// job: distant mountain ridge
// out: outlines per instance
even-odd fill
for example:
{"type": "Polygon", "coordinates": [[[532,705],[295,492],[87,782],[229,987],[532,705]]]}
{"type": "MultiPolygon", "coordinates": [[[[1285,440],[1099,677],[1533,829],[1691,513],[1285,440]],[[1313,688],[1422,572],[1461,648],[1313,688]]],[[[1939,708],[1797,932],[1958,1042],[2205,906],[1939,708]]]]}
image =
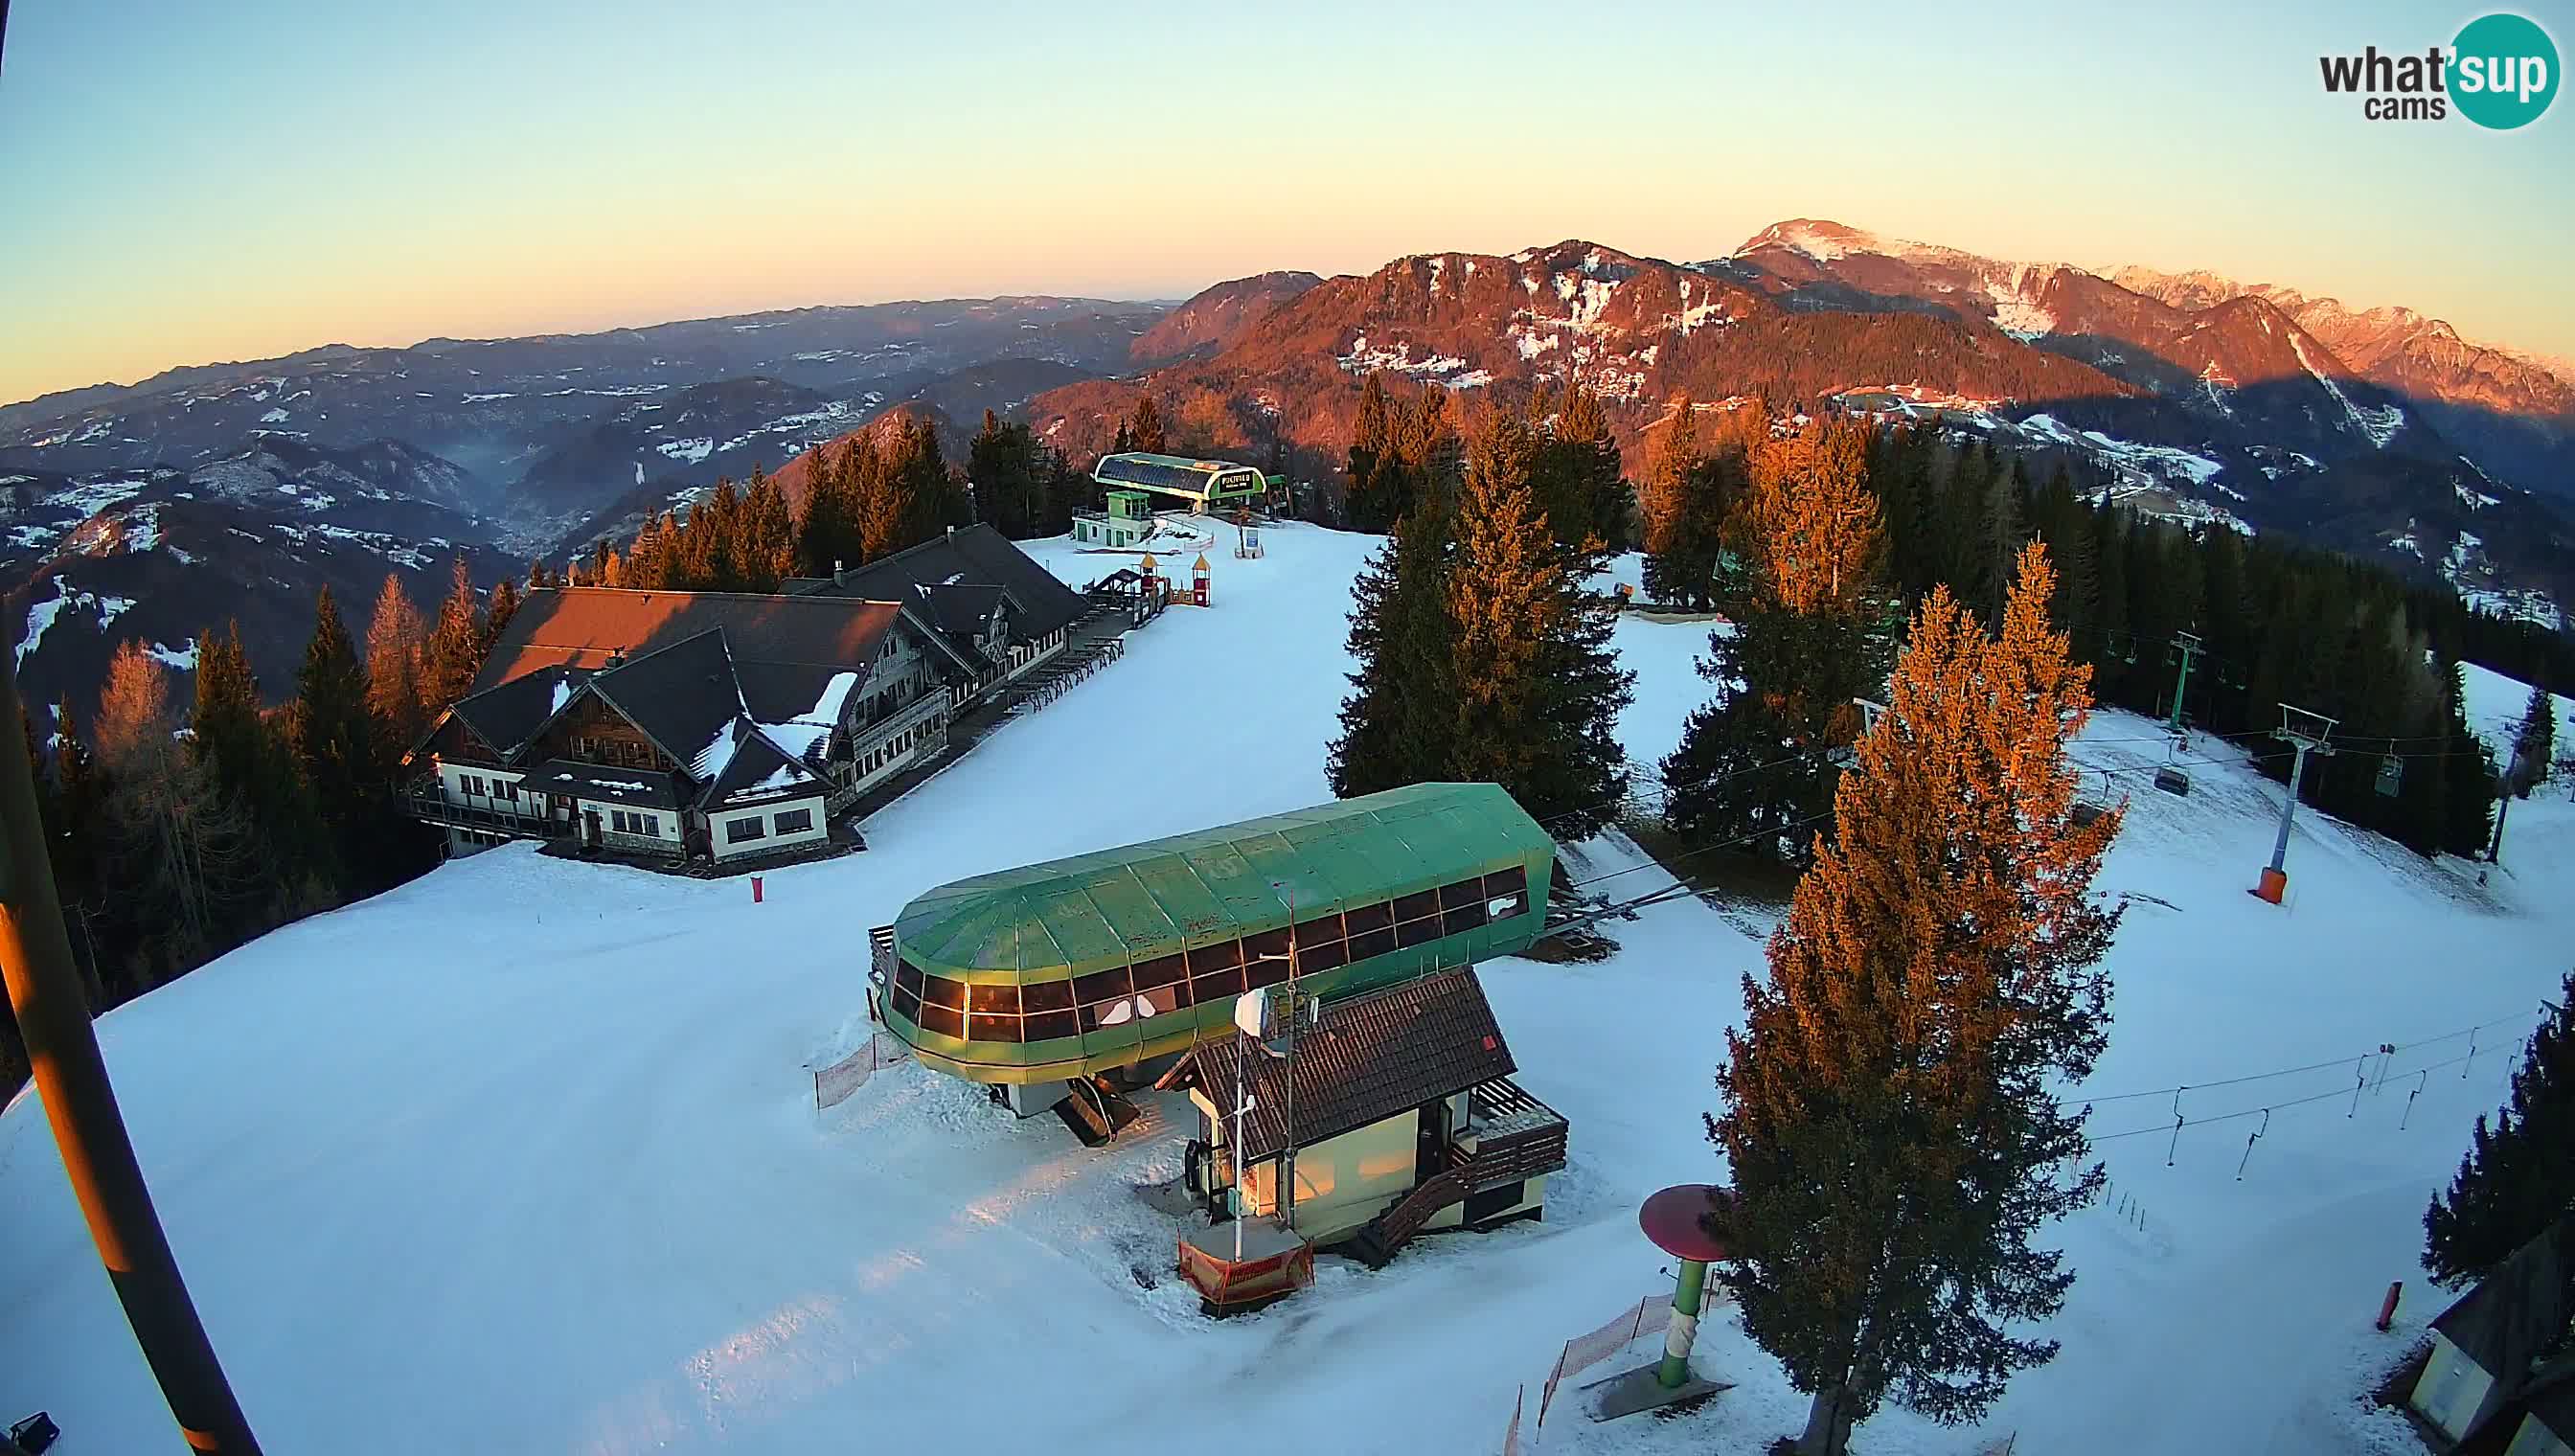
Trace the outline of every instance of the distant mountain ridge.
{"type": "MultiPolygon", "coordinates": [[[[1508,255],[1430,254],[1397,259],[1368,275],[1329,278],[1243,320],[1231,343],[1129,379],[1085,381],[1038,397],[1031,423],[1076,458],[1102,449],[1138,394],[1155,395],[1166,420],[1189,420],[1189,447],[1244,451],[1273,436],[1327,463],[1346,441],[1359,381],[1371,372],[1473,401],[1577,384],[1598,393],[1631,456],[1684,399],[1703,409],[1754,397],[1942,420],[2025,452],[2077,461],[2112,494],[2145,512],[2244,530],[2281,530],[2451,581],[2475,602],[2554,624],[2575,589],[2565,478],[2549,466],[2575,434],[2538,383],[2520,403],[2484,404],[2471,384],[2421,367],[2448,329],[2378,316],[2406,333],[2353,365],[2333,342],[2355,347],[2363,328],[2299,296],[2230,288],[2208,276],[2146,293],[2072,265],[2002,261],[1943,246],[1885,239],[1835,222],[1800,218],[1765,228],[1722,257],[1680,265],[1577,240],[1508,255]]],[[[1216,287],[1175,314],[1258,291],[1245,279],[1216,287]]],[[[2548,381],[2546,370],[2496,354],[2526,381],[2548,381]]],[[[2470,365],[2472,382],[2500,369],[2470,365]]]]}

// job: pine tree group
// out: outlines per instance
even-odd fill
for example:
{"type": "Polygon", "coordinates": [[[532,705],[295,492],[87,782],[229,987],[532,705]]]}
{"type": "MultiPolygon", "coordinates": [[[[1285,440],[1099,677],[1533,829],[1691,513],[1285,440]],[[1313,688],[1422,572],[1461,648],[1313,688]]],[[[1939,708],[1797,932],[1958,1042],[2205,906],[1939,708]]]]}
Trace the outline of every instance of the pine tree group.
{"type": "Polygon", "coordinates": [[[1751,454],[1750,479],[1724,532],[1744,569],[1730,623],[1710,634],[1710,655],[1698,668],[1721,695],[1687,719],[1679,745],[1662,763],[1667,822],[1679,833],[1708,842],[1737,842],[1764,836],[1783,837],[1791,853],[1826,816],[1839,767],[1834,756],[1860,734],[1862,701],[1879,697],[1893,646],[1878,501],[1868,488],[1865,434],[1854,424],[1817,422],[1790,436],[1764,441],[1751,454]]]}
{"type": "Polygon", "coordinates": [[[2014,1335],[2008,1326],[2053,1314],[2072,1280],[2058,1253],[2030,1245],[2044,1223],[2093,1199],[2102,1174],[2085,1165],[2084,1112],[2065,1112],[2052,1089],[2084,1077],[2106,1042],[2108,981],[2097,967],[2119,920],[2090,890],[2120,813],[2073,822],[2075,775],[2063,748],[2089,710],[2088,676],[2045,616],[2057,582],[2039,546],[2025,548],[1995,637],[1936,587],[1914,620],[1883,717],[1863,738],[1834,798],[1836,830],[1799,883],[1789,914],[1768,943],[1768,978],[1745,977],[1746,1023],[1731,1032],[1708,1136],[1726,1152],[1734,1180],[1719,1232],[1732,1256],[1718,1274],[1740,1299],[1746,1331],[1779,1359],[1813,1404],[1799,1450],[1813,1456],[1845,1450],[1849,1430],[1889,1395],[1942,1423],[1974,1420],[1999,1397],[2011,1372],[2052,1358],[2055,1343],[2014,1335]]]}
{"type": "Polygon", "coordinates": [[[1542,439],[1523,418],[1496,414],[1478,434],[1458,481],[1432,476],[1413,490],[1410,508],[1357,582],[1348,647],[1359,666],[1341,713],[1342,732],[1329,748],[1327,773],[1336,794],[1347,796],[1419,781],[1453,778],[1497,781],[1562,837],[1586,837],[1608,820],[1627,779],[1624,759],[1613,735],[1616,714],[1631,698],[1633,675],[1619,668],[1609,644],[1611,624],[1602,605],[1587,598],[1537,506],[1529,481],[1542,439]]]}
{"type": "Polygon", "coordinates": [[[2509,1102],[2490,1127],[2483,1115],[2474,1124],[2473,1142],[2447,1192],[2436,1196],[2426,1213],[2424,1266],[2439,1282],[2456,1288],[2481,1278],[2556,1221],[2575,1215],[2575,973],[2568,973],[2546,1020],[2531,1036],[2512,1078],[2509,1102]]]}

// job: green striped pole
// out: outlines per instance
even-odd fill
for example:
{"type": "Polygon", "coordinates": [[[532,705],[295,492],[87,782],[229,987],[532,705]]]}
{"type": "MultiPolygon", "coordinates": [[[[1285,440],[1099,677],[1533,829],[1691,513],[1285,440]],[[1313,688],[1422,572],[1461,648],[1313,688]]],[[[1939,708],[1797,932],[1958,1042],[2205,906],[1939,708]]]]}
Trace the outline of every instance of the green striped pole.
{"type": "Polygon", "coordinates": [[[1701,1305],[1707,1266],[1704,1260],[1683,1259],[1665,1343],[1665,1353],[1658,1371],[1658,1384],[1665,1389],[1677,1389],[1689,1379],[1689,1354],[1701,1305]]]}

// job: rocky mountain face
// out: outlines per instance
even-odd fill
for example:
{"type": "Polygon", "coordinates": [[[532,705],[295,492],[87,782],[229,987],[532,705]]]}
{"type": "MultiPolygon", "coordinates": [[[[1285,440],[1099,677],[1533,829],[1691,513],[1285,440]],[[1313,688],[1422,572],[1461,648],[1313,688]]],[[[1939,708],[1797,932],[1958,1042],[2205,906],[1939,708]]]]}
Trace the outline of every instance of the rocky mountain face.
{"type": "MultiPolygon", "coordinates": [[[[1041,395],[1029,408],[1039,431],[1077,457],[1102,449],[1138,395],[1151,393],[1184,449],[1243,450],[1276,436],[1325,462],[1345,443],[1359,382],[1370,372],[1470,399],[1508,400],[1577,383],[1601,395],[1630,452],[1684,401],[1704,410],[1753,398],[1940,421],[2040,458],[2061,459],[2135,509],[2229,529],[2283,531],[2443,577],[2485,604],[2551,623],[2575,589],[2575,543],[2564,512],[2493,446],[2511,432],[2562,449],[2550,399],[2535,382],[2478,431],[2472,379],[2501,377],[2500,364],[2461,357],[2434,379],[2441,326],[2371,350],[2339,315],[2284,291],[2244,290],[2201,275],[2142,290],[2070,265],[2021,263],[1879,237],[1834,223],[1801,219],[1767,228],[1724,257],[1682,266],[1576,241],[1510,255],[1428,254],[1314,285],[1247,322],[1223,349],[1123,380],[1090,381],[1041,395]]],[[[1245,290],[1230,284],[1210,292],[1219,303],[1245,290]]]]}
{"type": "Polygon", "coordinates": [[[2449,323],[2397,306],[2353,310],[2339,301],[2272,284],[2246,285],[2206,272],[2171,275],[2131,266],[2111,275],[2120,285],[2195,312],[2247,298],[2261,299],[2296,321],[2357,373],[2406,403],[2479,467],[2535,492],[2575,503],[2575,375],[2560,363],[2462,339],[2449,323]]]}
{"type": "Polygon", "coordinates": [[[1305,272],[1272,272],[1218,284],[1189,299],[1135,341],[1130,354],[1135,365],[1148,368],[1214,357],[1228,348],[1269,314],[1323,281],[1316,275],[1305,272]]]}
{"type": "Polygon", "coordinates": [[[1034,297],[808,309],[583,335],[485,341],[432,340],[408,349],[322,348],[275,360],[175,369],[133,386],[91,386],[0,410],[0,615],[19,626],[31,700],[68,693],[85,712],[116,642],[139,636],[176,662],[199,629],[240,617],[255,666],[272,695],[289,692],[319,586],[331,584],[357,633],[388,570],[419,577],[424,604],[444,593],[449,558],[462,551],[484,584],[695,497],[723,475],[739,480],[910,401],[947,419],[1018,407],[1040,391],[1129,367],[1130,350],[1165,314],[1161,305],[1034,297]]]}

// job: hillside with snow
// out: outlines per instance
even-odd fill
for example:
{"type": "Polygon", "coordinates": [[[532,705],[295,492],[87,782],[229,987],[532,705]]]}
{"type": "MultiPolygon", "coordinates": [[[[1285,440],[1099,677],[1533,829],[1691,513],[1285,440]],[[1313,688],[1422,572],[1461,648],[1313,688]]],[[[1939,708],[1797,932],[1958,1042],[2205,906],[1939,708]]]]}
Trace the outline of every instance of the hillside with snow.
{"type": "MultiPolygon", "coordinates": [[[[1286,525],[1251,562],[1213,542],[1214,606],[1168,611],[1113,664],[869,820],[867,853],[771,872],[764,890],[493,849],[369,901],[286,927],[104,1017],[99,1032],[138,1149],[212,1337],[270,1456],[822,1452],[943,1447],[1099,1449],[1183,1433],[1245,1452],[1495,1451],[1519,1389],[1533,1401],[1560,1344],[1668,1283],[1634,1216],[1647,1191],[1724,1174],[1698,1120],[1774,907],[1679,897],[1605,924],[1618,949],[1598,963],[1490,962],[1481,973],[1528,1089],[1571,1120],[1571,1167],[1550,1183],[1545,1223],[1417,1241],[1381,1272],[1323,1257],[1316,1287],[1257,1316],[1211,1323],[1170,1268],[1176,1222],[1142,1193],[1180,1173],[1188,1103],[1147,1093],[1145,1118],[1104,1150],[1083,1149],[1053,1117],[1017,1123],[970,1086],[900,1064],[818,1117],[809,1073],[863,1037],[866,934],[923,889],[958,876],[1317,802],[1342,683],[1348,587],[1374,539],[1286,525]]],[[[2422,1205],[2448,1174],[2575,940],[2575,815],[2562,780],[2515,809],[2501,868],[2431,860],[2301,810],[2283,907],[2246,893],[2268,853],[2282,791],[2223,742],[2195,736],[2187,798],[2147,786],[2168,748],[2153,723],[2104,713],[2076,744],[2088,790],[2125,795],[2130,816],[2098,884],[2129,907],[2111,959],[2117,1024],[2087,1095],[2111,1198],[2053,1229],[2079,1279],[2049,1334],[2065,1346],[1975,1429],[1944,1429],[1892,1409],[1859,1428],[1861,1452],[1964,1456],[2011,1432],[2024,1452],[2404,1452],[2411,1437],[2356,1395],[2441,1305],[2417,1268],[2422,1205]],[[2387,1280],[2408,1286],[2395,1335],[2368,1327],[2387,1280]]],[[[90,1244],[33,1094],[0,1118],[0,1415],[49,1408],[69,1456],[171,1449],[174,1433],[90,1244]]],[[[1805,1402],[1720,1305],[1701,1328],[1699,1368],[1737,1386],[1685,1418],[1592,1425],[1561,1398],[1536,1450],[1635,1453],[1751,1450],[1801,1423],[1805,1402]]],[[[1706,627],[1624,619],[1615,643],[1640,682],[1619,733],[1640,762],[1669,749],[1706,687],[1692,672],[1706,627]]],[[[1563,848],[1569,874],[1621,899],[1672,880],[1617,833],[1563,848]]],[[[2469,709],[2483,731],[2518,718],[2524,689],[2475,674],[2469,709]]],[[[1056,541],[1037,553],[1077,584],[1116,565],[1056,541]]]]}

